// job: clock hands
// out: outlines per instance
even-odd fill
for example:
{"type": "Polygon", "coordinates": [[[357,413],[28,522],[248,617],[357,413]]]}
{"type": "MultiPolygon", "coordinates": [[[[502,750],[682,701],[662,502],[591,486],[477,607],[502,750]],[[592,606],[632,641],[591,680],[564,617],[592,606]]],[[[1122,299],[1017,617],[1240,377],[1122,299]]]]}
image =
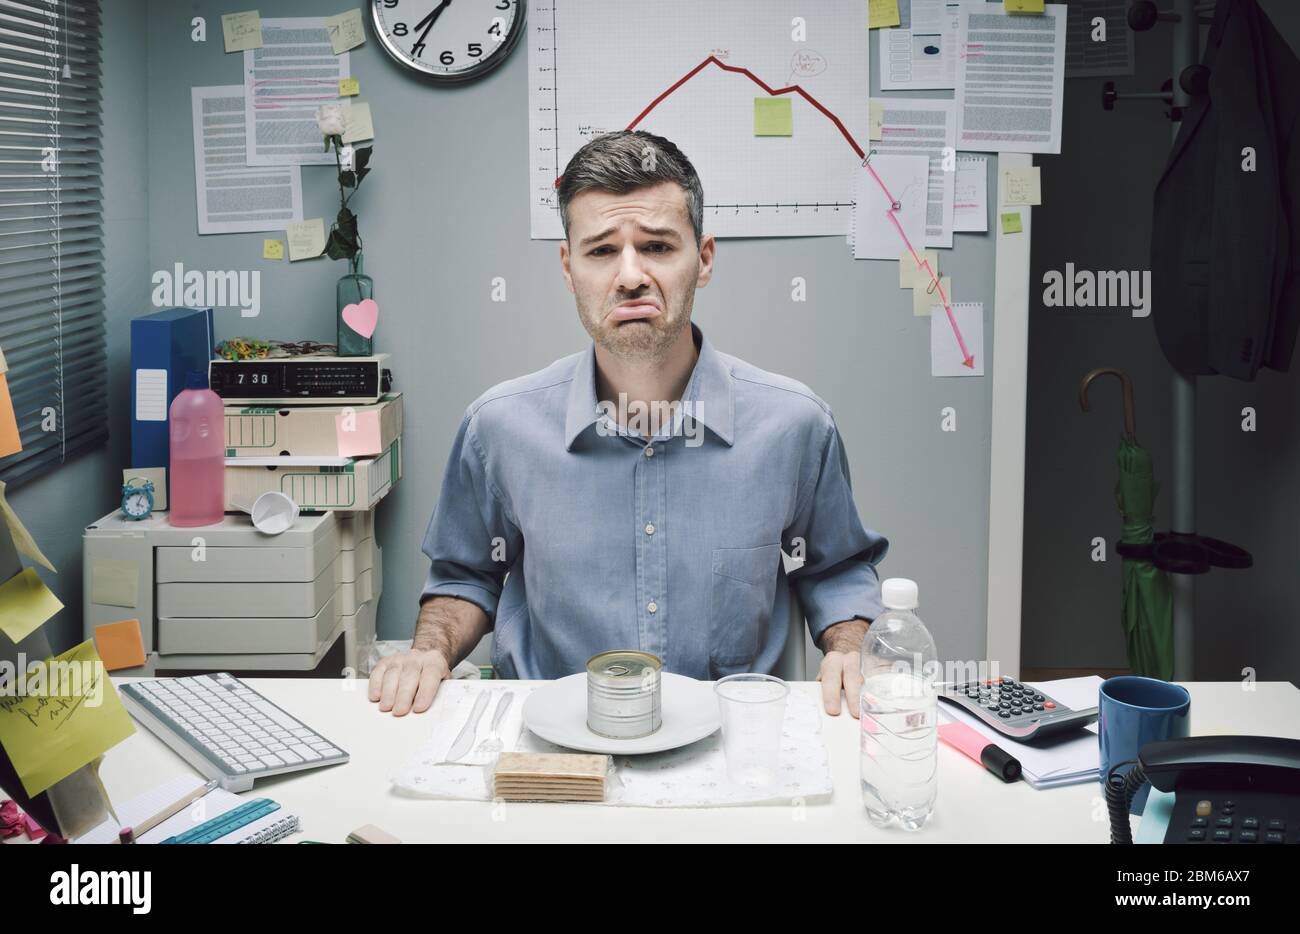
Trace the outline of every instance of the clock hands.
{"type": "Polygon", "coordinates": [[[411,52],[416,57],[420,57],[426,46],[424,41],[432,27],[445,9],[450,6],[452,0],[441,0],[438,6],[431,10],[429,14],[415,25],[414,30],[423,30],[412,47],[411,52]]]}

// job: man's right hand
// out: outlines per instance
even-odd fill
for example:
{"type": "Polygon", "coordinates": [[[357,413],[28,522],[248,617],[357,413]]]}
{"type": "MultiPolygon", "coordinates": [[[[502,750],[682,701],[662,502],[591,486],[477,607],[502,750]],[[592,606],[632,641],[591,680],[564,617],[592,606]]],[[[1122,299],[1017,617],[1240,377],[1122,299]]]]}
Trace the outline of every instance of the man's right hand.
{"type": "Polygon", "coordinates": [[[381,659],[372,672],[369,681],[369,700],[378,703],[380,712],[391,711],[394,716],[403,716],[409,712],[422,713],[430,707],[442,680],[450,677],[450,665],[441,651],[431,650],[413,650],[381,659]]]}

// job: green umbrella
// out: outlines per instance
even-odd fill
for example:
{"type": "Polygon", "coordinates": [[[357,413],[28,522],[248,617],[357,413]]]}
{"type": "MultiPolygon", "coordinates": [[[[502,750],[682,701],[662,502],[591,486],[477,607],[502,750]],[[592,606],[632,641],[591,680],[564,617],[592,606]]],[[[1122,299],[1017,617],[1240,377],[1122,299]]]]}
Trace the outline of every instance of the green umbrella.
{"type": "MultiPolygon", "coordinates": [[[[1127,645],[1129,664],[1134,674],[1168,680],[1174,678],[1172,601],[1168,576],[1148,559],[1126,557],[1123,562],[1123,596],[1122,619],[1127,645]]],[[[1154,481],[1150,453],[1137,443],[1131,382],[1125,373],[1110,367],[1089,372],[1080,386],[1080,402],[1084,411],[1088,411],[1087,388],[1096,376],[1106,374],[1116,375],[1123,385],[1125,428],[1117,454],[1118,478],[1115,488],[1116,503],[1123,518],[1122,545],[1149,546],[1154,542],[1153,508],[1159,485],[1154,481]]]]}
{"type": "MultiPolygon", "coordinates": [[[[1122,618],[1127,644],[1130,667],[1134,674],[1167,680],[1173,680],[1174,664],[1172,601],[1167,573],[1155,567],[1150,560],[1125,558],[1123,562],[1123,599],[1122,618]]],[[[1152,524],[1154,502],[1158,489],[1152,475],[1152,466],[1149,452],[1127,437],[1122,437],[1117,454],[1119,475],[1115,488],[1116,503],[1123,518],[1122,544],[1149,545],[1155,541],[1152,524]]]]}

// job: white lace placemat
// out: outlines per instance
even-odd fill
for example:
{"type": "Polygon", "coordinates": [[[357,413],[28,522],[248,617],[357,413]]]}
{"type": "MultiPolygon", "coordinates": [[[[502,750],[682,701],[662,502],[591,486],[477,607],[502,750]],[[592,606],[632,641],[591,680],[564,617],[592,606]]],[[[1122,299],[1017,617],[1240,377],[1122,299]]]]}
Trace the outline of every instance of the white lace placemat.
{"type": "MultiPolygon", "coordinates": [[[[707,807],[780,803],[830,794],[833,788],[828,756],[820,729],[820,712],[816,699],[792,689],[786,706],[778,780],[769,789],[755,790],[728,781],[720,731],[690,745],[660,753],[616,757],[604,804],[651,807],[707,807]]],[[[511,691],[515,696],[499,728],[504,750],[547,752],[572,752],[537,737],[523,727],[522,710],[526,698],[538,685],[492,686],[493,682],[444,681],[429,713],[435,717],[429,739],[404,767],[390,777],[395,789],[401,794],[421,797],[462,800],[490,800],[489,756],[476,754],[478,745],[490,734],[491,719],[501,691],[511,691]],[[492,695],[479,724],[474,750],[456,764],[439,764],[469,716],[477,695],[484,690],[492,695]]]]}

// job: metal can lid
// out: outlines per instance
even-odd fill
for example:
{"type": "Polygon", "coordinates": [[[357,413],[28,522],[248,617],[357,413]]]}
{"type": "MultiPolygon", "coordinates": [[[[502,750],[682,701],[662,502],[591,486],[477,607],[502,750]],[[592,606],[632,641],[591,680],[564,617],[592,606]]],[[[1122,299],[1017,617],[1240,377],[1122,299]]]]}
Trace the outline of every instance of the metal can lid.
{"type": "Polygon", "coordinates": [[[641,679],[645,669],[649,668],[656,672],[660,672],[662,668],[662,661],[652,653],[636,650],[612,650],[597,654],[588,660],[587,669],[589,675],[596,675],[604,679],[641,679]]]}

